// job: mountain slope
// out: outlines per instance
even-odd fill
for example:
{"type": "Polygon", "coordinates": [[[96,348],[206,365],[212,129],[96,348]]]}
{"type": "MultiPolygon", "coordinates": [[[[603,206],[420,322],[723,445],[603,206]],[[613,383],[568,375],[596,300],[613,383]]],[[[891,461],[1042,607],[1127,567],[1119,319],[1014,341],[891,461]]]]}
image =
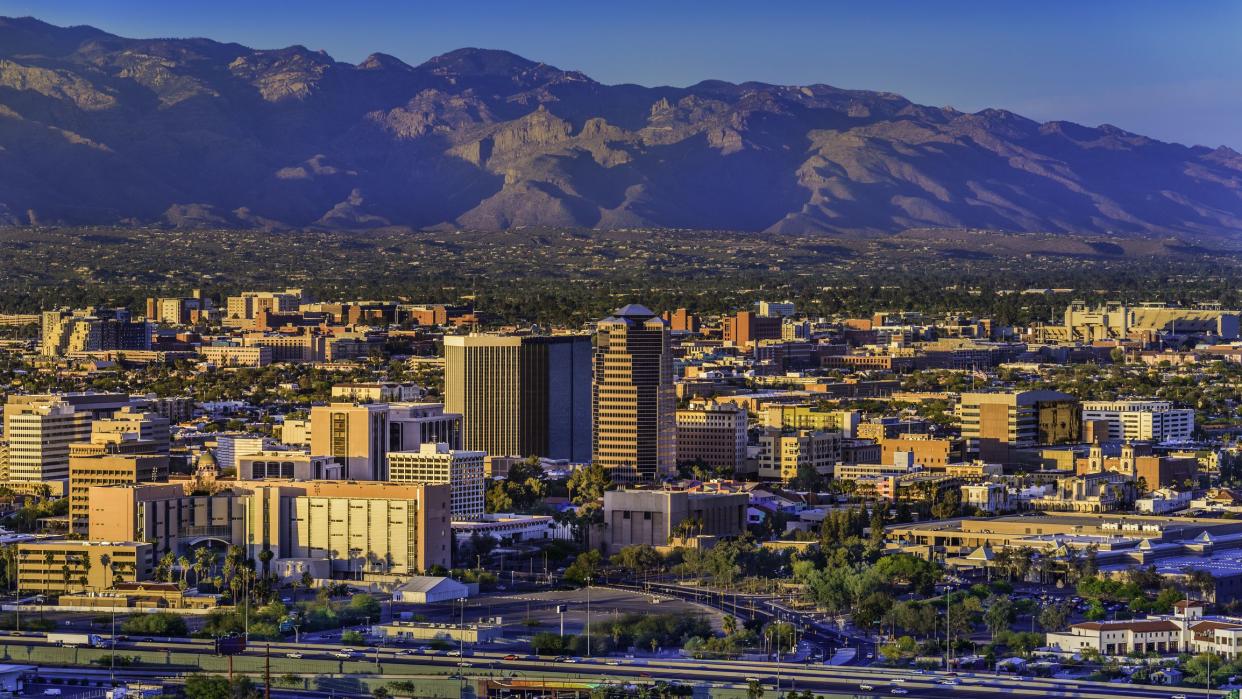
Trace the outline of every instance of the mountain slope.
{"type": "Polygon", "coordinates": [[[970,114],[918,105],[893,94],[832,88],[707,81],[685,88],[610,85],[503,51],[462,48],[415,67],[379,53],[354,66],[300,46],[268,51],[198,39],[125,39],[88,27],[59,28],[30,18],[0,19],[0,223],[363,228],[391,225],[496,229],[524,226],[721,228],[786,232],[890,232],[915,227],[989,228],[1019,231],[1222,234],[1242,231],[1242,156],[1234,151],[1163,143],[1107,126],[1091,128],[1061,121],[1041,124],[999,109],[970,114]]]}

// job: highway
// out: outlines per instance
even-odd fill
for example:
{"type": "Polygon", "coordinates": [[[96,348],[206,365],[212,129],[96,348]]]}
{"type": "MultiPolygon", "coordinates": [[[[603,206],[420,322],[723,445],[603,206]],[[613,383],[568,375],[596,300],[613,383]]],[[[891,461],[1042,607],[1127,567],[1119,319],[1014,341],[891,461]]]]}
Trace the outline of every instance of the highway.
{"type": "MultiPolygon", "coordinates": [[[[886,668],[791,665],[757,661],[664,659],[584,658],[571,662],[480,651],[463,658],[446,655],[424,655],[400,648],[345,649],[335,646],[266,642],[252,644],[244,655],[260,659],[270,650],[273,675],[342,676],[365,677],[381,675],[388,680],[452,676],[576,679],[621,683],[663,680],[721,687],[743,687],[754,678],[770,691],[779,686],[782,693],[792,689],[842,693],[862,697],[902,695],[912,697],[953,697],[994,696],[1001,693],[1028,696],[1099,698],[1167,699],[1178,694],[1205,697],[1204,691],[1098,683],[965,673],[955,676],[886,668]],[[306,661],[318,661],[313,669],[306,661]],[[286,657],[291,653],[301,656],[295,659],[286,657]],[[336,655],[350,653],[348,660],[336,655]],[[956,685],[940,684],[950,680],[956,685]]],[[[157,641],[126,641],[117,643],[117,652],[132,651],[211,654],[211,642],[185,639],[161,639],[157,641]]],[[[5,639],[10,648],[17,645],[48,646],[41,638],[23,637],[5,639]]],[[[147,664],[140,672],[166,676],[184,669],[177,666],[173,673],[147,664]]],[[[124,675],[134,675],[136,670],[126,668],[124,675]]],[[[10,662],[22,662],[21,657],[13,657],[10,662]]]]}

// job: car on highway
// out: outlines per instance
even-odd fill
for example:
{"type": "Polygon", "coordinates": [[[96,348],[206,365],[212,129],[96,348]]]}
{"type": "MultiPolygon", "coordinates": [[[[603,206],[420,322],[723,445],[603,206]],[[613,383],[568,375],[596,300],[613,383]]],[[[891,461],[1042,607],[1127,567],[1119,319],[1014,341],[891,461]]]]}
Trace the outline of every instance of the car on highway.
{"type": "Polygon", "coordinates": [[[865,683],[859,685],[859,689],[863,691],[872,691],[875,689],[873,685],[865,683]]]}
{"type": "Polygon", "coordinates": [[[451,657],[459,657],[462,655],[460,650],[451,650],[447,652],[447,655],[451,657]]]}
{"type": "Polygon", "coordinates": [[[332,653],[333,656],[344,659],[348,659],[352,657],[351,653],[341,651],[337,651],[332,653]]]}
{"type": "Polygon", "coordinates": [[[286,657],[292,659],[299,659],[303,658],[303,654],[298,652],[290,652],[286,653],[286,657]]]}
{"type": "Polygon", "coordinates": [[[62,694],[61,689],[57,688],[47,688],[43,690],[42,694],[46,696],[58,696],[62,694]]]}
{"type": "Polygon", "coordinates": [[[510,661],[514,661],[518,660],[518,656],[515,654],[509,654],[505,656],[504,655],[503,660],[510,661]]]}
{"type": "Polygon", "coordinates": [[[895,687],[891,690],[891,694],[898,695],[904,695],[909,693],[909,690],[899,687],[895,687]]]}
{"type": "Polygon", "coordinates": [[[1187,695],[1183,694],[1174,694],[1176,695],[1172,695],[1170,699],[1187,699],[1187,695]]]}
{"type": "Polygon", "coordinates": [[[457,664],[458,667],[472,667],[472,664],[468,661],[466,661],[462,660],[464,661],[459,661],[457,664]]]}
{"type": "Polygon", "coordinates": [[[956,686],[960,683],[958,681],[950,678],[938,680],[938,684],[945,686],[956,686]]]}
{"type": "Polygon", "coordinates": [[[618,660],[612,659],[606,661],[605,664],[609,666],[618,666],[622,663],[618,660]]]}

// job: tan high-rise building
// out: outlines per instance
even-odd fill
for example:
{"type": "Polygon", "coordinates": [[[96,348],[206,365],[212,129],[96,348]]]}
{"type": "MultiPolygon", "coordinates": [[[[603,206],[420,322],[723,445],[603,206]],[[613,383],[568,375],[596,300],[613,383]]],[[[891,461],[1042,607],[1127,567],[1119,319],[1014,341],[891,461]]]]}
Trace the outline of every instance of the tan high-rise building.
{"type": "Polygon", "coordinates": [[[1049,390],[1034,390],[997,393],[962,393],[958,410],[962,436],[967,442],[968,451],[977,452],[977,458],[987,461],[1003,463],[1011,460],[1011,450],[1017,448],[1078,442],[1081,436],[1082,409],[1078,399],[1071,395],[1049,390]]]}
{"type": "Polygon", "coordinates": [[[497,456],[538,456],[584,464],[590,458],[591,436],[590,390],[591,380],[591,339],[585,335],[530,336],[469,335],[445,337],[445,411],[461,415],[462,447],[497,456]]]}
{"type": "Polygon", "coordinates": [[[63,495],[65,479],[69,477],[69,448],[72,443],[88,441],[91,435],[91,416],[68,403],[59,401],[50,403],[33,403],[22,406],[18,409],[5,411],[5,435],[9,442],[7,482],[10,487],[29,493],[45,484],[51,487],[54,495],[63,495]]]}
{"type": "Polygon", "coordinates": [[[325,406],[316,406],[311,409],[311,454],[319,456],[331,456],[344,466],[346,477],[352,480],[387,480],[386,456],[389,442],[389,406],[385,404],[332,403],[325,406]]]}
{"type": "Polygon", "coordinates": [[[676,456],[675,398],[669,330],[665,322],[644,306],[632,304],[619,309],[614,315],[599,321],[595,341],[592,407],[593,419],[593,461],[612,471],[614,482],[654,481],[674,472],[676,456]]]}
{"type": "Polygon", "coordinates": [[[69,459],[69,496],[70,500],[69,523],[71,532],[85,534],[89,529],[89,511],[88,494],[91,486],[146,482],[167,481],[169,456],[162,454],[134,454],[106,453],[95,455],[80,455],[74,452],[69,459]]]}
{"type": "Polygon", "coordinates": [[[735,473],[744,466],[746,458],[747,432],[747,410],[731,404],[713,404],[704,407],[676,410],[676,433],[677,461],[681,464],[703,464],[714,469],[735,473]]]}

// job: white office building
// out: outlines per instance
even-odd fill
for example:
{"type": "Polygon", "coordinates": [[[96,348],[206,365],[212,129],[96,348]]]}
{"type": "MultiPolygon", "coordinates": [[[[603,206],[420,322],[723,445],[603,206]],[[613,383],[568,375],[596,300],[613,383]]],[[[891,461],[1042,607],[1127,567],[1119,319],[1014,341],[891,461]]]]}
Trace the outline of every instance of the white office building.
{"type": "Polygon", "coordinates": [[[1103,421],[1109,423],[1108,436],[1109,440],[1164,442],[1190,440],[1194,429],[1194,410],[1173,408],[1172,403],[1167,401],[1139,400],[1122,401],[1083,401],[1082,406],[1082,417],[1084,424],[1090,421],[1103,421]]]}
{"type": "Polygon", "coordinates": [[[484,465],[485,453],[481,451],[453,450],[447,443],[422,443],[417,451],[392,451],[387,453],[388,475],[390,481],[408,483],[451,484],[451,515],[454,520],[477,520],[484,515],[484,494],[485,486],[484,465]]]}

